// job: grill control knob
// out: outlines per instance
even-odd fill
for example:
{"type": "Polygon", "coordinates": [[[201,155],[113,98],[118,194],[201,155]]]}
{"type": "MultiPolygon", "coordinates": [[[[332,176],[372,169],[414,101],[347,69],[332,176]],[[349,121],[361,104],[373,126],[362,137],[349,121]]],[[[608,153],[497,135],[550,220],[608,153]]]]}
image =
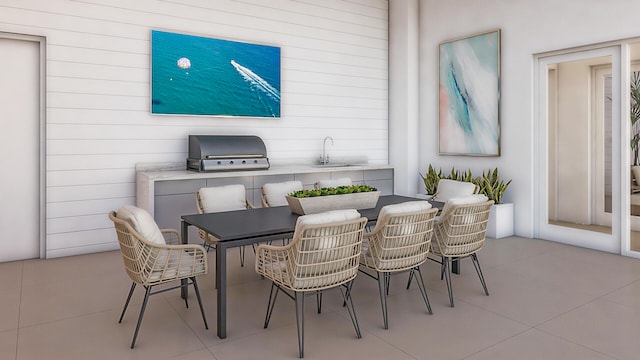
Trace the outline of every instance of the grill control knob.
{"type": "Polygon", "coordinates": [[[230,161],[229,164],[234,164],[234,162],[232,161],[230,161]]]}

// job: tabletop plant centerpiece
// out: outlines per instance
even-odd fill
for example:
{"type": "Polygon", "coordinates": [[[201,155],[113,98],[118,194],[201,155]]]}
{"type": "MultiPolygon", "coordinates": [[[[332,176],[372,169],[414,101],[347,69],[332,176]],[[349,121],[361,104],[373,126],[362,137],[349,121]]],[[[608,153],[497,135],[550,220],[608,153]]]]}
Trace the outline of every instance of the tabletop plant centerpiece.
{"type": "Polygon", "coordinates": [[[364,209],[373,208],[376,206],[380,193],[377,188],[367,185],[351,185],[317,189],[307,189],[296,191],[287,195],[286,198],[292,212],[301,215],[317,213],[331,210],[352,209],[364,209]]]}

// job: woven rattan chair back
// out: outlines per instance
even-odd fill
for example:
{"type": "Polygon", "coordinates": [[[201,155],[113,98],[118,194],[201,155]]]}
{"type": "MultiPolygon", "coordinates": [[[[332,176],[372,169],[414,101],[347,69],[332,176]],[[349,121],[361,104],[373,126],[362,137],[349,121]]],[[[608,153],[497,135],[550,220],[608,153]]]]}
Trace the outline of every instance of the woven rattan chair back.
{"type": "Polygon", "coordinates": [[[387,215],[378,220],[377,226],[368,238],[367,249],[361,258],[364,265],[377,271],[404,271],[426,262],[432,238],[435,216],[438,210],[434,208],[422,211],[399,214],[387,215]]]}
{"type": "Polygon", "coordinates": [[[289,204],[286,199],[286,195],[299,190],[303,190],[303,184],[299,181],[286,181],[288,182],[274,183],[267,183],[260,187],[261,203],[262,207],[285,206],[289,204]]]}
{"type": "Polygon", "coordinates": [[[480,203],[464,205],[445,206],[443,214],[435,226],[435,242],[432,246],[433,252],[444,257],[460,257],[469,255],[476,252],[481,249],[485,241],[490,211],[493,201],[489,201],[480,203]]]}
{"type": "Polygon", "coordinates": [[[388,314],[387,297],[391,274],[403,271],[409,271],[411,277],[417,277],[420,290],[429,313],[432,313],[428,298],[419,266],[427,260],[433,233],[434,219],[438,210],[434,208],[419,210],[406,211],[399,213],[389,213],[383,208],[373,231],[364,235],[366,243],[366,247],[360,259],[362,273],[378,281],[384,328],[388,330],[388,314]],[[371,274],[371,270],[375,271],[375,274],[371,274]]]}
{"type": "Polygon", "coordinates": [[[352,280],[356,276],[361,252],[363,230],[367,221],[366,217],[353,220],[331,224],[313,225],[297,224],[292,241],[287,246],[276,246],[260,245],[256,262],[256,272],[270,279],[284,288],[296,291],[314,291],[334,287],[352,280]]]}
{"type": "Polygon", "coordinates": [[[292,241],[285,246],[261,245],[256,250],[255,270],[259,274],[272,281],[272,286],[264,325],[267,329],[278,293],[282,289],[295,303],[299,354],[300,358],[304,358],[304,303],[305,293],[315,292],[318,304],[318,313],[321,313],[322,290],[339,287],[358,339],[361,335],[351,295],[351,287],[357,274],[362,247],[362,238],[367,218],[360,217],[352,220],[313,225],[297,222],[292,241]]]}
{"type": "Polygon", "coordinates": [[[149,242],[138,234],[127,221],[117,218],[116,213],[111,211],[109,218],[113,221],[120,247],[125,269],[132,281],[140,285],[154,285],[170,281],[177,280],[207,273],[208,265],[204,249],[200,246],[179,244],[180,240],[175,231],[164,231],[173,235],[175,244],[160,244],[149,242]]]}
{"type": "Polygon", "coordinates": [[[485,295],[490,295],[478,260],[477,253],[483,246],[485,242],[490,210],[495,201],[487,201],[478,203],[459,205],[445,204],[441,218],[436,222],[434,231],[435,237],[431,250],[433,254],[441,257],[441,278],[445,276],[451,307],[454,307],[451,272],[452,262],[454,258],[460,259],[466,257],[471,257],[476,271],[484,289],[485,295]]]}
{"type": "MultiPolygon", "coordinates": [[[[214,247],[219,240],[214,236],[201,229],[198,229],[198,233],[207,248],[214,247]]],[[[196,208],[197,214],[202,214],[206,213],[204,204],[205,200],[200,190],[195,192],[196,202],[196,208]]],[[[245,246],[240,246],[240,262],[241,266],[244,266],[245,254],[245,246]]],[[[245,197],[244,204],[244,209],[250,209],[255,207],[245,197]]],[[[239,210],[235,208],[229,208],[225,209],[224,206],[220,206],[220,211],[228,211],[239,210]]]]}
{"type": "MultiPolygon", "coordinates": [[[[174,230],[161,230],[168,244],[155,243],[149,241],[136,232],[128,221],[118,218],[116,211],[109,212],[109,217],[114,224],[126,272],[133,282],[119,320],[122,322],[132,295],[137,285],[145,287],[145,295],[130,348],[134,348],[149,296],[177,288],[184,288],[193,284],[204,323],[206,330],[208,326],[195,276],[207,274],[208,270],[208,264],[205,250],[201,245],[191,244],[182,244],[178,232],[174,230]],[[167,288],[164,284],[162,290],[152,292],[153,286],[177,280],[181,280],[178,285],[167,288]]],[[[188,307],[186,296],[184,296],[185,303],[188,307]]]]}

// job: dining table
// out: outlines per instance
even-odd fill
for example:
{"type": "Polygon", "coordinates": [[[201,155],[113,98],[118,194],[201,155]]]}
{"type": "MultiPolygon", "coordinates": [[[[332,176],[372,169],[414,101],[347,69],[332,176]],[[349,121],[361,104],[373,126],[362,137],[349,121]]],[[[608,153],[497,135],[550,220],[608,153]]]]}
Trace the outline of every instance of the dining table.
{"type": "MultiPolygon", "coordinates": [[[[221,339],[227,338],[227,250],[230,248],[283,239],[292,238],[298,215],[292,212],[289,206],[279,206],[223,212],[187,215],[181,216],[181,234],[183,243],[188,243],[188,226],[193,226],[206,232],[217,238],[215,254],[215,279],[217,291],[217,336],[221,339]]],[[[367,218],[369,227],[377,221],[381,208],[387,205],[419,200],[411,197],[395,195],[380,196],[375,207],[367,209],[358,209],[361,215],[367,218]]],[[[434,201],[430,201],[434,207],[442,209],[444,203],[434,201]]],[[[183,287],[182,297],[187,299],[187,291],[183,287]]]]}

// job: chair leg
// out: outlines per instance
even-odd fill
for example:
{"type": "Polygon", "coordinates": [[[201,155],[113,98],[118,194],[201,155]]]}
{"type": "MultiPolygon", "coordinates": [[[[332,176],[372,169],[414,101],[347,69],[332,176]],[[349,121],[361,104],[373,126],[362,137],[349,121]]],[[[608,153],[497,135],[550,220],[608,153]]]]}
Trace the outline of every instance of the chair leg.
{"type": "Polygon", "coordinates": [[[482,284],[486,295],[489,296],[489,294],[481,268],[476,254],[475,253],[471,255],[473,262],[474,266],[482,284]]]}
{"type": "Polygon", "coordinates": [[[151,286],[145,286],[146,291],[145,294],[143,302],[141,308],[137,323],[133,338],[131,345],[131,349],[133,349],[134,348],[137,337],[143,317],[149,297],[150,296],[151,286]]]}
{"type": "Polygon", "coordinates": [[[299,357],[302,358],[304,357],[304,315],[305,311],[304,306],[304,297],[305,299],[304,293],[295,292],[295,299],[294,297],[295,302],[296,320],[298,340],[299,352],[299,357]]]}
{"type": "Polygon", "coordinates": [[[428,297],[424,283],[420,268],[418,266],[410,271],[412,276],[416,271],[419,274],[416,276],[416,280],[419,288],[428,310],[429,314],[433,314],[428,297]]]}
{"type": "Polygon", "coordinates": [[[385,286],[387,297],[389,293],[390,281],[390,273],[384,273],[385,275],[385,286]]]}
{"type": "Polygon", "coordinates": [[[386,277],[384,273],[377,272],[377,276],[378,283],[383,319],[384,329],[388,329],[388,313],[387,302],[386,281],[386,277]]]}
{"type": "Polygon", "coordinates": [[[454,307],[454,302],[452,293],[451,272],[451,259],[447,257],[443,257],[443,273],[447,285],[449,298],[451,307],[454,307]]]}
{"type": "Polygon", "coordinates": [[[343,301],[343,307],[346,307],[347,305],[347,300],[350,298],[353,284],[355,280],[355,277],[349,284],[346,288],[346,294],[345,292],[346,297],[343,301]]]}
{"type": "Polygon", "coordinates": [[[349,313],[353,325],[356,332],[357,338],[362,338],[358,323],[354,305],[352,299],[350,295],[351,291],[351,287],[353,283],[353,279],[352,281],[345,285],[346,290],[343,290],[341,285],[340,289],[344,302],[347,303],[348,301],[347,309],[349,313]]]}
{"type": "MultiPolygon", "coordinates": [[[[185,296],[184,299],[185,305],[188,310],[189,307],[188,300],[188,296],[185,296]]],[[[188,283],[186,283],[185,291],[188,291],[188,283]]]]}
{"type": "Polygon", "coordinates": [[[127,308],[133,293],[135,288],[136,288],[136,283],[134,282],[132,282],[132,286],[131,287],[127,298],[122,312],[119,320],[118,323],[121,323],[125,314],[127,308]]]}
{"type": "Polygon", "coordinates": [[[278,293],[279,289],[275,284],[276,283],[272,283],[272,287],[271,287],[267,310],[265,318],[264,326],[265,330],[268,326],[273,310],[278,293]]]}
{"type": "Polygon", "coordinates": [[[239,250],[240,254],[240,261],[241,267],[244,267],[245,253],[245,246],[240,246],[239,250]]]}
{"type": "Polygon", "coordinates": [[[320,314],[321,314],[322,302],[322,297],[323,293],[319,291],[317,293],[316,291],[317,307],[317,313],[320,314]]]}
{"type": "Polygon", "coordinates": [[[412,270],[409,275],[408,281],[407,284],[406,289],[409,290],[411,285],[414,274],[412,270]]]}
{"type": "Polygon", "coordinates": [[[208,325],[204,311],[200,294],[196,279],[195,277],[190,278],[192,279],[193,284],[196,295],[200,309],[204,324],[206,329],[208,330],[208,325]]]}

